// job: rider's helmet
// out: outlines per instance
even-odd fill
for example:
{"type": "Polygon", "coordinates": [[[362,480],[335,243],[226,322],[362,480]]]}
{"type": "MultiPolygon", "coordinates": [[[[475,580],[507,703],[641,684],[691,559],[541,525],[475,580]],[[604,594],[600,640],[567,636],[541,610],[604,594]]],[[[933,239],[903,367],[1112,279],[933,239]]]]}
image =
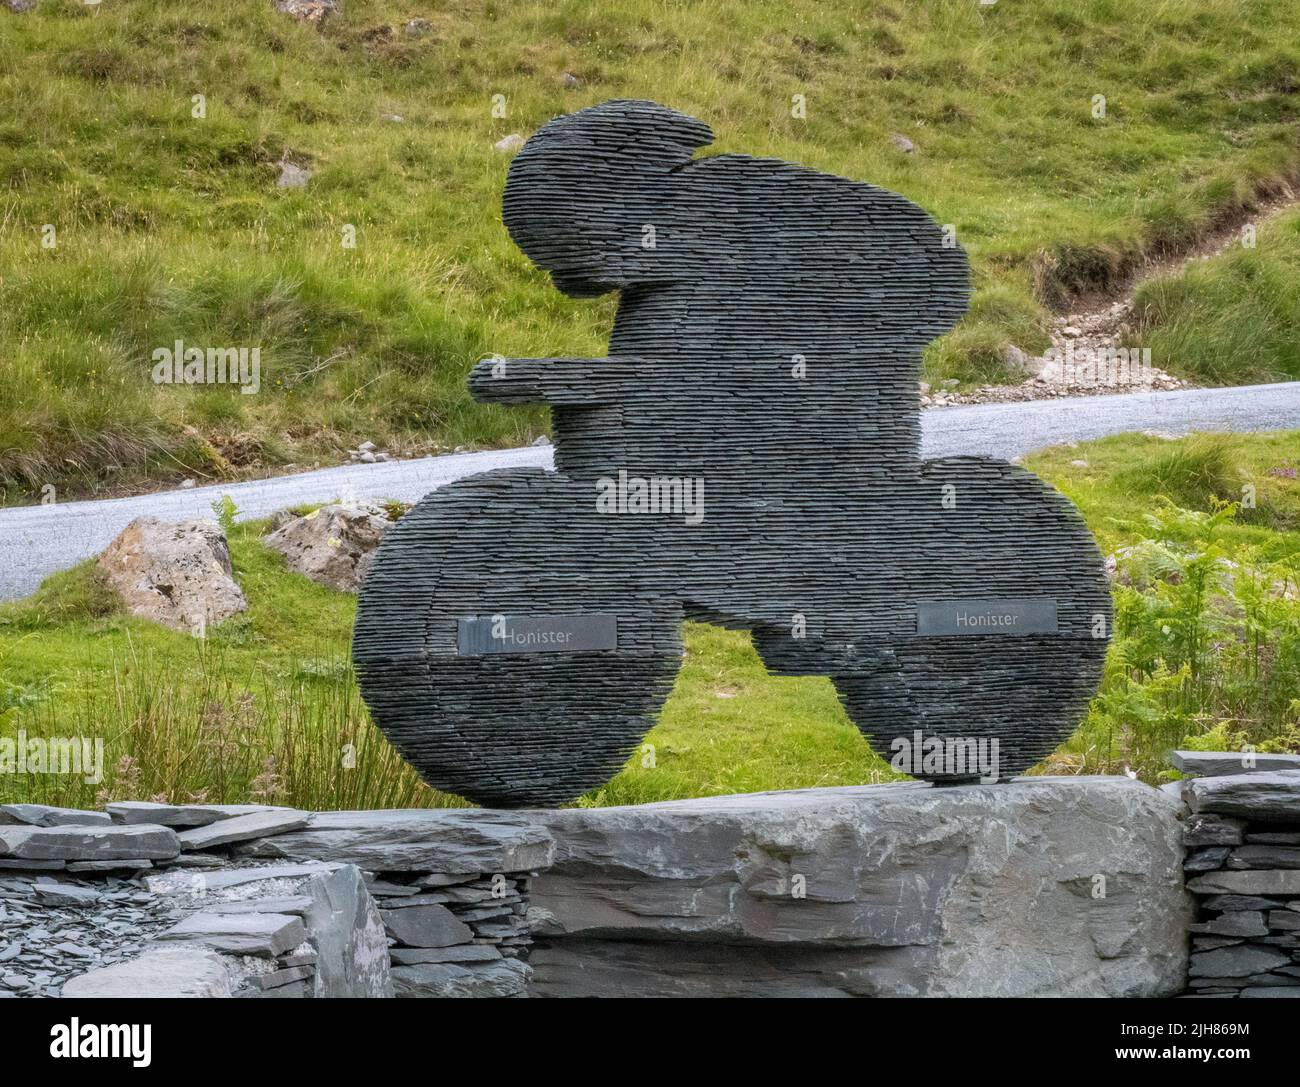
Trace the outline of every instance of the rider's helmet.
{"type": "Polygon", "coordinates": [[[653,224],[662,191],[676,171],[691,160],[694,150],[712,143],[713,135],[706,123],[649,101],[620,100],[608,102],[554,119],[536,131],[512,162],[503,199],[503,220],[514,242],[540,267],[550,272],[557,288],[573,297],[590,297],[646,280],[645,242],[645,227],[653,224]]]}

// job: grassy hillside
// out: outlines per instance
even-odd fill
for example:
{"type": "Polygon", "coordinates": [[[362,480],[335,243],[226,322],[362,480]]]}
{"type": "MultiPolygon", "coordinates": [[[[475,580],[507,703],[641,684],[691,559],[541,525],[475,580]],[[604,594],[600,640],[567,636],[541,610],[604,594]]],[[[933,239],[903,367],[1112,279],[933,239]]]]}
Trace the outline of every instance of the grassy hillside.
{"type": "MultiPolygon", "coordinates": [[[[0,734],[104,737],[109,774],[91,786],[67,777],[0,775],[0,799],[83,805],[109,799],[150,797],[269,801],[318,808],[459,804],[460,800],[426,789],[371,725],[346,658],[356,601],[286,572],[281,557],[259,543],[264,524],[240,523],[230,533],[234,567],[250,603],[249,612],[211,628],[206,642],[122,615],[116,599],[96,582],[90,564],[53,576],[27,601],[0,606],[0,734]]],[[[1101,689],[1077,731],[1040,771],[1114,773],[1128,767],[1153,783],[1169,772],[1165,754],[1172,746],[1239,747],[1249,741],[1268,751],[1300,749],[1300,431],[1249,437],[1202,436],[1176,441],[1129,435],[1041,454],[1029,465],[1076,501],[1106,554],[1117,555],[1116,629],[1101,689]]],[[[896,778],[844,714],[828,679],[769,677],[745,634],[689,623],[682,671],[648,743],[606,787],[582,799],[585,804],[631,803],[734,792],[874,782],[896,778]]]]}
{"type": "Polygon", "coordinates": [[[1259,232],[1254,248],[1234,247],[1219,258],[1191,265],[1184,274],[1151,280],[1140,287],[1135,298],[1133,339],[1152,349],[1153,357],[1177,361],[1179,371],[1204,384],[1274,381],[1281,375],[1300,380],[1300,213],[1290,212],[1271,221],[1259,232]]]}
{"type": "MultiPolygon", "coordinates": [[[[719,137],[711,150],[779,156],[900,191],[955,227],[974,262],[978,292],[968,321],[930,353],[933,374],[997,378],[1002,345],[1044,349],[1045,306],[1117,284],[1146,256],[1179,249],[1295,176],[1300,165],[1300,7],[1290,2],[1065,0],[979,4],[975,0],[626,3],[347,0],[319,29],[277,12],[271,0],[228,0],[208,6],[174,0],[44,0],[28,15],[0,9],[0,492],[7,502],[32,501],[47,483],[66,495],[192,476],[212,480],[341,458],[343,449],[367,437],[400,454],[525,440],[539,430],[542,414],[473,406],[462,390],[466,369],[481,355],[602,354],[612,303],[566,301],[513,247],[498,220],[507,157],[491,145],[512,131],[527,135],[551,116],[612,97],[652,97],[708,120],[719,137]],[[262,392],[150,384],[151,351],[179,339],[194,346],[262,347],[262,392]],[[314,171],[306,189],[276,188],[282,160],[314,171]],[[793,95],[806,96],[806,118],[792,117],[793,95]],[[417,16],[429,24],[418,37],[404,29],[417,16]],[[356,248],[342,246],[346,226],[355,227],[356,248]]],[[[1235,357],[1203,373],[1226,381],[1247,370],[1235,357]]],[[[1278,331],[1261,309],[1261,337],[1278,331]]]]}

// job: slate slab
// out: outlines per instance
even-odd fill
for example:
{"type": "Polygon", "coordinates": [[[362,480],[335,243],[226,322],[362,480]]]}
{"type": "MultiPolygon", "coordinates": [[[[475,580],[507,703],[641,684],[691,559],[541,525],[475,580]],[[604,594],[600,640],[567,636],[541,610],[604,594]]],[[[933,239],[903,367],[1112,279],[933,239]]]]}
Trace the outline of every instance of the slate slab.
{"type": "Polygon", "coordinates": [[[533,880],[530,916],[545,926],[530,956],[533,995],[697,995],[1026,996],[1031,995],[1162,996],[1184,991],[1192,901],[1184,891],[1181,804],[1143,783],[1115,777],[1034,778],[951,789],[869,786],[760,793],[609,808],[571,808],[529,812],[556,837],[556,863],[533,880]],[[1017,902],[1015,910],[989,909],[990,886],[1017,902]],[[1095,874],[1109,872],[1105,901],[1094,898],[1095,874]]]}
{"type": "Polygon", "coordinates": [[[180,844],[174,831],[169,828],[150,825],[128,826],[105,825],[43,827],[27,826],[0,826],[0,856],[24,860],[48,860],[67,861],[132,859],[141,858],[153,860],[174,858],[180,851],[180,844]]]}
{"type": "Polygon", "coordinates": [[[395,994],[398,998],[509,997],[523,995],[533,972],[528,965],[517,959],[503,959],[497,962],[480,965],[450,963],[395,966],[392,971],[395,994]]]}
{"type": "Polygon", "coordinates": [[[310,862],[299,864],[265,865],[251,865],[210,870],[178,870],[145,876],[144,881],[145,887],[154,894],[208,893],[268,880],[287,880],[329,873],[340,866],[323,862],[310,862]]]}
{"type": "Polygon", "coordinates": [[[1214,846],[1195,850],[1184,861],[1184,871],[1194,872],[1209,871],[1221,868],[1228,859],[1231,852],[1231,847],[1225,846],[1214,846]]]}
{"type": "Polygon", "coordinates": [[[1239,817],[1254,821],[1292,823],[1300,816],[1300,770],[1279,770],[1222,777],[1190,778],[1183,783],[1183,799],[1193,813],[1205,812],[1239,817]]]}
{"type": "Polygon", "coordinates": [[[260,989],[267,990],[312,977],[315,972],[314,967],[304,965],[300,966],[290,967],[255,976],[255,983],[260,989]]]}
{"type": "Polygon", "coordinates": [[[424,871],[449,875],[524,872],[546,867],[554,859],[554,842],[548,830],[521,814],[480,810],[416,809],[408,810],[317,813],[306,830],[284,833],[237,847],[240,855],[295,860],[321,859],[350,863],[370,872],[424,871]]]}
{"type": "Polygon", "coordinates": [[[427,963],[448,963],[452,962],[467,963],[496,961],[503,957],[495,946],[483,944],[459,945],[438,948],[424,948],[394,947],[389,950],[393,965],[413,965],[427,963]]]}
{"type": "Polygon", "coordinates": [[[1300,755],[1229,752],[1209,752],[1177,750],[1170,753],[1169,759],[1174,768],[1184,774],[1211,777],[1274,771],[1300,770],[1300,755]]]}
{"type": "Polygon", "coordinates": [[[399,943],[412,947],[442,947],[469,942],[476,934],[467,925],[457,919],[444,905],[431,904],[422,906],[395,910],[381,910],[380,915],[388,934],[399,943]]]}
{"type": "Polygon", "coordinates": [[[123,824],[135,824],[144,823],[184,828],[204,826],[223,820],[260,812],[291,810],[283,807],[249,804],[235,805],[199,804],[175,805],[140,801],[110,802],[106,807],[106,815],[115,822],[123,824]]]}
{"type": "Polygon", "coordinates": [[[178,836],[183,849],[190,851],[207,849],[302,829],[308,825],[312,817],[309,813],[289,809],[251,813],[222,820],[211,824],[181,831],[178,836]]]}
{"type": "Polygon", "coordinates": [[[79,825],[101,825],[110,823],[109,816],[103,812],[92,811],[35,804],[0,804],[0,824],[19,824],[40,826],[79,825]]]}
{"type": "Polygon", "coordinates": [[[85,907],[98,904],[101,899],[101,893],[93,888],[72,884],[66,884],[38,881],[32,886],[35,900],[44,905],[85,907]]]}
{"type": "Polygon", "coordinates": [[[244,913],[277,913],[303,915],[312,905],[312,897],[305,895],[297,895],[286,897],[273,897],[205,903],[204,908],[206,912],[235,914],[244,913]]]}
{"type": "Polygon", "coordinates": [[[1268,971],[1291,963],[1290,955],[1284,952],[1250,945],[1241,945],[1217,950],[1192,953],[1189,962],[1189,973],[1191,977],[1213,977],[1218,978],[1243,977],[1268,971]]]}
{"type": "Polygon", "coordinates": [[[1249,844],[1233,848],[1225,866],[1230,869],[1300,869],[1300,847],[1265,844],[1249,844]]]}
{"type": "Polygon", "coordinates": [[[70,979],[63,985],[63,997],[120,999],[127,998],[198,998],[229,997],[231,993],[231,974],[229,960],[211,950],[197,946],[153,947],[134,959],[100,968],[70,979]]]}
{"type": "Polygon", "coordinates": [[[189,916],[160,936],[159,940],[196,942],[221,952],[269,957],[275,957],[298,946],[305,939],[306,933],[302,919],[296,916],[270,913],[223,914],[206,911],[189,916]]]}
{"type": "Polygon", "coordinates": [[[119,860],[71,861],[67,863],[66,868],[68,872],[79,873],[97,873],[130,870],[142,870],[151,868],[154,864],[151,860],[143,858],[132,858],[119,860]]]}
{"type": "Polygon", "coordinates": [[[1200,934],[1234,936],[1263,936],[1268,934],[1269,927],[1265,922],[1263,913],[1255,911],[1229,912],[1206,922],[1190,925],[1189,931],[1200,934]]]}
{"type": "Polygon", "coordinates": [[[1282,895],[1287,896],[1300,895],[1300,870],[1248,870],[1232,871],[1222,870],[1194,877],[1187,882],[1187,889],[1196,894],[1282,895]]]}
{"type": "Polygon", "coordinates": [[[1266,910],[1276,908],[1284,908],[1286,904],[1283,900],[1259,896],[1239,895],[1215,895],[1203,899],[1201,903],[1204,908],[1215,912],[1242,910],[1266,910]]]}
{"type": "MultiPolygon", "coordinates": [[[[1245,820],[1205,813],[1188,815],[1184,827],[1184,845],[1188,848],[1240,844],[1243,839],[1243,831],[1246,824],[1245,820]]],[[[1180,803],[1183,782],[1174,782],[1178,789],[1180,803]]]]}

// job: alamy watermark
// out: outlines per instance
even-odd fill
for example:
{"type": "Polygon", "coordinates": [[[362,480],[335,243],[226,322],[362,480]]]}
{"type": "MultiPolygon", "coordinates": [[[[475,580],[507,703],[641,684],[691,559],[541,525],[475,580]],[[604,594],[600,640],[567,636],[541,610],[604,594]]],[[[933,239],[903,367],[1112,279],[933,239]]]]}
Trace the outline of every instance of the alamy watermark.
{"type": "Polygon", "coordinates": [[[19,729],[13,737],[0,737],[0,774],[42,774],[80,776],[86,785],[98,785],[104,780],[104,742],[102,737],[29,737],[24,729],[19,729]]]}
{"type": "Polygon", "coordinates": [[[152,379],[155,384],[238,384],[242,394],[256,394],[260,389],[260,347],[187,347],[178,338],[172,347],[159,347],[152,352],[152,379]]]}
{"type": "Polygon", "coordinates": [[[1067,341],[1064,348],[1052,348],[1043,356],[1059,370],[1060,379],[1069,384],[1084,386],[1094,385],[1101,386],[1150,384],[1157,373],[1153,366],[1151,349],[1134,347],[1076,348],[1072,341],[1067,341]]]}
{"type": "Polygon", "coordinates": [[[899,736],[891,741],[890,748],[893,754],[889,763],[894,770],[911,775],[975,776],[981,783],[990,784],[999,781],[999,739],[986,737],[960,737],[926,736],[919,730],[914,730],[911,737],[899,736]]]}
{"type": "Polygon", "coordinates": [[[617,477],[602,477],[596,481],[597,492],[596,509],[597,514],[663,514],[683,516],[685,525],[698,525],[704,521],[704,481],[703,477],[632,476],[625,470],[619,470],[617,477]]]}

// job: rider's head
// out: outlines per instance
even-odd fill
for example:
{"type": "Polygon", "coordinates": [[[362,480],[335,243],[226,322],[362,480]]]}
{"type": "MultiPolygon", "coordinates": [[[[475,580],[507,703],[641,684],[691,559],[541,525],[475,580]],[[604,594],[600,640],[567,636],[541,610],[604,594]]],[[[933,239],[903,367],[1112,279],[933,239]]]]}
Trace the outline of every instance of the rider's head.
{"type": "Polygon", "coordinates": [[[573,297],[593,296],[655,278],[652,261],[646,259],[647,228],[655,227],[656,209],[665,206],[661,196],[673,172],[691,160],[694,150],[712,142],[712,131],[703,122],[649,101],[612,101],[552,120],[534,134],[512,162],[503,200],[503,221],[516,244],[540,267],[550,272],[557,287],[573,297]]]}

